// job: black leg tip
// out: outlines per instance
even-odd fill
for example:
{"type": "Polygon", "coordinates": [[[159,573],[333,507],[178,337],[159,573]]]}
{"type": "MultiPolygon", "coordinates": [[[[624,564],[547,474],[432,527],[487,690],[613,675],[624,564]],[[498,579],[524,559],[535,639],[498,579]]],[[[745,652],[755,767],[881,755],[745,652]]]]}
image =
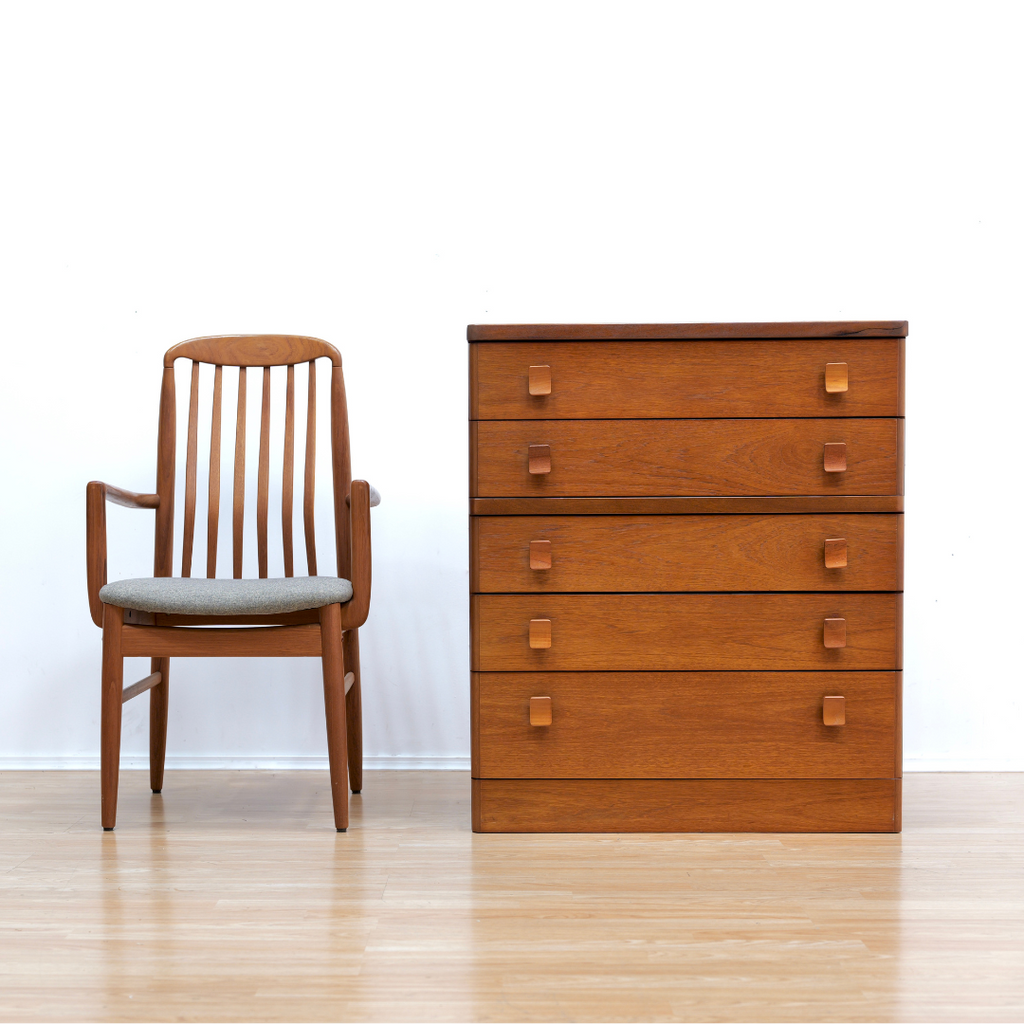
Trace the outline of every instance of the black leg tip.
{"type": "Polygon", "coordinates": [[[114,831],[114,827],[108,827],[104,826],[103,829],[105,832],[109,832],[114,831]]]}
{"type": "Polygon", "coordinates": [[[345,828],[338,828],[335,830],[339,833],[344,833],[348,830],[345,828]]]}
{"type": "Polygon", "coordinates": [[[361,793],[361,789],[353,789],[352,791],[353,795],[358,795],[361,793]]]}
{"type": "Polygon", "coordinates": [[[161,794],[162,790],[160,789],[153,789],[152,792],[155,796],[161,794]]]}

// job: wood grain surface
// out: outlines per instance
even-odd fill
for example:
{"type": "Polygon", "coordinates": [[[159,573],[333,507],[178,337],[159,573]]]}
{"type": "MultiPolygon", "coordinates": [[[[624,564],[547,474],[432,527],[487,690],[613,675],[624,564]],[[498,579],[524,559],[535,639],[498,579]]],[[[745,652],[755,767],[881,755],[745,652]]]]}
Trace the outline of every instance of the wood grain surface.
{"type": "Polygon", "coordinates": [[[299,363],[322,357],[329,358],[334,366],[340,368],[342,364],[338,350],[328,342],[313,337],[286,335],[230,335],[194,338],[171,347],[164,355],[164,366],[169,369],[179,357],[213,364],[252,367],[264,367],[299,363]]]}
{"type": "Polygon", "coordinates": [[[626,498],[604,497],[538,497],[470,498],[470,515],[695,515],[863,513],[871,514],[902,513],[904,509],[904,495],[865,496],[861,495],[804,495],[800,496],[732,496],[636,497],[626,498]]]}
{"type": "Polygon", "coordinates": [[[2,1021],[628,1021],[1018,1021],[1024,1017],[1024,773],[912,773],[903,781],[904,832],[893,834],[473,834],[470,829],[470,778],[463,771],[368,771],[363,796],[352,798],[348,834],[334,832],[327,771],[167,771],[163,796],[151,795],[146,771],[122,772],[121,823],[115,833],[100,833],[91,810],[99,782],[96,771],[6,771],[0,776],[2,1021]]]}
{"type": "Polygon", "coordinates": [[[896,639],[897,595],[885,593],[840,593],[832,594],[621,594],[474,595],[471,600],[472,668],[477,671],[594,671],[893,670],[898,668],[896,639]],[[836,650],[823,647],[824,619],[843,616],[847,623],[847,646],[836,650]],[[531,650],[528,639],[530,619],[551,619],[551,648],[531,650]]]}
{"type": "Polygon", "coordinates": [[[122,692],[122,704],[161,684],[162,680],[162,675],[159,671],[155,671],[144,678],[129,686],[125,686],[122,692]]]}
{"type": "Polygon", "coordinates": [[[121,646],[124,657],[142,657],[160,658],[186,656],[209,657],[321,657],[320,627],[316,625],[301,625],[214,629],[204,628],[148,626],[128,626],[123,627],[121,646]]]}
{"type": "Polygon", "coordinates": [[[634,342],[531,342],[479,343],[477,347],[477,382],[470,419],[546,419],[726,417],[893,417],[899,415],[899,339],[870,340],[634,342]],[[828,394],[825,383],[825,367],[832,362],[848,366],[849,390],[828,394]],[[537,363],[549,367],[549,393],[536,394],[530,391],[531,367],[538,378],[537,363]]]}
{"type": "Polygon", "coordinates": [[[468,341],[592,340],[643,339],[772,339],[905,337],[908,332],[908,321],[882,321],[759,322],[735,323],[626,324],[512,324],[468,325],[467,332],[468,341]]]}
{"type": "Polygon", "coordinates": [[[834,590],[894,591],[903,589],[897,515],[798,516],[693,516],[622,516],[474,517],[471,521],[471,544],[475,550],[472,592],[507,593],[551,592],[792,591],[834,590]],[[823,552],[827,538],[845,538],[847,555],[846,567],[827,569],[823,552]],[[548,569],[531,569],[531,543],[548,543],[548,569]]]}
{"type": "Polygon", "coordinates": [[[831,672],[518,673],[474,673],[474,718],[480,725],[479,753],[474,778],[893,778],[896,673],[831,672]],[[829,728],[823,724],[823,698],[827,695],[845,697],[847,725],[829,728]],[[530,701],[542,696],[551,700],[551,724],[542,730],[531,725],[530,701]]]}
{"type": "Polygon", "coordinates": [[[480,832],[803,832],[895,832],[895,805],[900,779],[581,779],[473,779],[474,830],[480,832]]]}
{"type": "Polygon", "coordinates": [[[480,421],[475,424],[476,445],[475,478],[471,480],[471,496],[603,496],[869,494],[901,494],[896,419],[690,419],[676,420],[480,421]],[[822,466],[825,443],[847,444],[848,471],[827,474],[822,466]],[[528,447],[540,444],[551,445],[551,472],[531,477],[528,465],[528,447]]]}

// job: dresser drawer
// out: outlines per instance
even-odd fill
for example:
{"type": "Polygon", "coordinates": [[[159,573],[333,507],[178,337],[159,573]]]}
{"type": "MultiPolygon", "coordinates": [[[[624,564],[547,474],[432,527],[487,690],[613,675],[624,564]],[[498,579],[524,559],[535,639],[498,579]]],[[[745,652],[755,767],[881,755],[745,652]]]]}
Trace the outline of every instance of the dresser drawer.
{"type": "Polygon", "coordinates": [[[477,832],[543,832],[566,833],[748,832],[763,833],[832,832],[899,832],[901,828],[901,779],[695,779],[472,779],[473,830],[477,832]]]}
{"type": "Polygon", "coordinates": [[[894,670],[902,667],[897,642],[901,595],[876,593],[829,594],[626,594],[474,595],[471,602],[472,669],[487,672],[528,671],[815,670],[894,670]]]}
{"type": "MultiPolygon", "coordinates": [[[[474,343],[471,347],[471,419],[543,419],[810,416],[902,416],[901,375],[903,338],[883,338],[866,340],[822,339],[779,341],[646,341],[474,343]],[[826,364],[845,364],[846,391],[826,391],[826,364]],[[531,367],[535,367],[533,389],[549,393],[531,394],[531,367]]],[[[830,372],[829,387],[841,386],[842,380],[834,381],[830,372]]]]}
{"type": "Polygon", "coordinates": [[[889,778],[902,774],[895,762],[897,672],[600,673],[479,673],[474,676],[473,711],[477,739],[473,775],[480,778],[889,778]],[[824,697],[844,697],[845,724],[824,725],[824,697]],[[531,725],[531,698],[550,699],[550,725],[531,725]]]}
{"type": "Polygon", "coordinates": [[[687,419],[679,420],[484,421],[471,423],[471,497],[618,496],[818,495],[823,494],[873,495],[902,494],[902,419],[687,419]],[[825,470],[826,460],[834,471],[825,470]]]}
{"type": "Polygon", "coordinates": [[[709,591],[897,591],[902,589],[901,515],[845,515],[482,516],[471,520],[471,588],[474,592],[505,593],[709,591]]]}

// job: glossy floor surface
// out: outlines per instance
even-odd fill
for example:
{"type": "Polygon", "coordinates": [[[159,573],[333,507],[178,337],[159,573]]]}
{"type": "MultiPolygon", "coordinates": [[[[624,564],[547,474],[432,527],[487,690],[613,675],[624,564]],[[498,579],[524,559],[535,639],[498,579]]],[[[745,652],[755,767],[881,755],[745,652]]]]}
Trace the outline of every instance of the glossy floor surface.
{"type": "Polygon", "coordinates": [[[352,826],[346,835],[333,830],[326,772],[169,772],[162,797],[148,794],[148,772],[122,772],[118,829],[100,832],[97,773],[7,773],[0,775],[0,1020],[384,1020],[529,1021],[642,1020],[1021,1020],[1024,1016],[1024,775],[911,775],[905,780],[903,835],[472,835],[467,774],[443,772],[369,772],[362,796],[352,798],[352,826]]]}

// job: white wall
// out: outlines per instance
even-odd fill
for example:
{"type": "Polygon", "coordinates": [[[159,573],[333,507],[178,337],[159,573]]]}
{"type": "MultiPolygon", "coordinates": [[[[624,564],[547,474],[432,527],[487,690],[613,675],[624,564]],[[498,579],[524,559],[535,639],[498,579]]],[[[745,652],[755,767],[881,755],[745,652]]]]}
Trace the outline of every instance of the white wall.
{"type": "MultiPolygon", "coordinates": [[[[374,514],[375,584],[372,615],[363,635],[368,754],[463,759],[468,754],[465,325],[471,322],[908,318],[906,741],[907,766],[1024,768],[1019,738],[1021,601],[1015,557],[1020,546],[1022,125],[1021,7],[1015,4],[591,3],[5,4],[0,11],[0,341],[3,345],[0,764],[90,763],[97,753],[100,634],[88,617],[84,568],[84,483],[94,477],[139,490],[153,487],[160,354],[172,343],[195,335],[255,331],[314,333],[338,344],[347,365],[355,471],[377,483],[386,500],[374,514]]],[[[175,667],[169,745],[172,763],[293,763],[325,753],[318,671],[314,662],[180,662],[175,667]]],[[[152,514],[111,509],[111,578],[149,571],[152,514]]],[[[145,698],[126,707],[125,754],[145,753],[145,698]]]]}

